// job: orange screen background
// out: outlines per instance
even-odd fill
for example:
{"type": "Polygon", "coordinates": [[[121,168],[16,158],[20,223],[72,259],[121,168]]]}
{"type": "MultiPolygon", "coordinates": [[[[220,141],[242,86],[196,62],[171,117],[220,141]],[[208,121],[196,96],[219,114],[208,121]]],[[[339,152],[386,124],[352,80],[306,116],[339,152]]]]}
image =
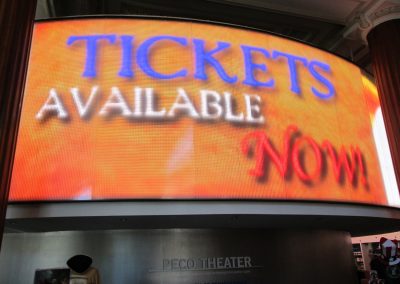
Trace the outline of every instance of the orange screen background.
{"type": "MultiPolygon", "coordinates": [[[[247,30],[201,23],[137,19],[82,19],[35,23],[34,33],[14,164],[10,197],[11,201],[97,199],[281,199],[356,202],[386,205],[387,203],[371,129],[373,114],[379,105],[378,98],[372,94],[370,83],[365,85],[359,68],[340,58],[304,44],[275,36],[247,30]],[[287,127],[294,124],[299,128],[301,135],[311,136],[319,144],[328,139],[338,151],[342,145],[348,150],[352,145],[358,146],[363,154],[367,176],[368,186],[360,182],[353,184],[346,178],[340,183],[336,181],[329,158],[324,158],[324,173],[311,182],[303,182],[289,166],[287,177],[282,178],[274,164],[267,158],[264,178],[254,177],[248,173],[255,165],[255,158],[242,154],[240,146],[245,135],[255,130],[265,130],[277,151],[281,154],[284,133],[287,127]],[[237,101],[237,110],[244,110],[243,94],[258,94],[262,99],[262,113],[266,119],[263,125],[233,124],[224,120],[209,123],[184,116],[174,121],[152,121],[128,120],[118,115],[108,118],[100,117],[97,113],[110,94],[110,88],[119,87],[130,107],[133,101],[133,88],[137,87],[153,87],[159,98],[159,104],[168,108],[175,100],[177,87],[183,87],[198,107],[200,90],[230,91],[237,101]],[[189,42],[187,47],[171,44],[160,47],[151,59],[152,66],[161,73],[173,73],[185,66],[189,72],[188,77],[170,80],[158,80],[145,75],[133,61],[134,78],[130,79],[118,77],[121,61],[121,44],[103,45],[98,50],[97,77],[90,79],[82,77],[86,52],[86,44],[66,45],[67,39],[72,35],[90,35],[95,34],[134,35],[136,45],[153,36],[170,35],[187,38],[189,42]],[[335,96],[327,100],[320,99],[311,92],[312,86],[324,91],[324,86],[311,76],[305,66],[297,66],[302,96],[290,92],[290,80],[288,66],[284,61],[263,59],[254,54],[254,60],[268,65],[268,73],[257,72],[260,81],[275,78],[275,88],[256,88],[244,85],[244,67],[240,45],[242,44],[290,53],[329,64],[332,71],[327,77],[335,87],[335,96]],[[212,67],[207,68],[208,81],[197,80],[193,76],[194,61],[191,42],[193,38],[203,39],[208,49],[215,48],[217,40],[231,43],[230,51],[217,57],[228,73],[238,75],[239,79],[234,85],[223,82],[212,67]],[[71,97],[70,88],[78,87],[86,101],[94,84],[100,87],[101,98],[89,120],[80,118],[71,97]],[[54,116],[42,121],[37,120],[35,116],[47,100],[50,88],[55,88],[70,115],[69,120],[63,121],[54,116]]],[[[308,146],[304,150],[306,170],[315,168],[315,160],[308,146]]]]}

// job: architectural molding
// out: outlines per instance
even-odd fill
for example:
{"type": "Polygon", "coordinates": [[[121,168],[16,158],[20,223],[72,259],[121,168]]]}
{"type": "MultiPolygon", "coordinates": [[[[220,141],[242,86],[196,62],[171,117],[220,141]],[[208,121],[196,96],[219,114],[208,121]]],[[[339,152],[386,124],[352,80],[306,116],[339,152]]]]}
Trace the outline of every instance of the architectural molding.
{"type": "Polygon", "coordinates": [[[380,0],[376,1],[371,1],[371,5],[367,5],[363,10],[358,12],[350,22],[350,23],[344,31],[343,34],[343,38],[351,39],[356,40],[362,40],[367,46],[367,36],[370,31],[375,27],[385,22],[396,19],[400,19],[400,0],[380,0]]]}

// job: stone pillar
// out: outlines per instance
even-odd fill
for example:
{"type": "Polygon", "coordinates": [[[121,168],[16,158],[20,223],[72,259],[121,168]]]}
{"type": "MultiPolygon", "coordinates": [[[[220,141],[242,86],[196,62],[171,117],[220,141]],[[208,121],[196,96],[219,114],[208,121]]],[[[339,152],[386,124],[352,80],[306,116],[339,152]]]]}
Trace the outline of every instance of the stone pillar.
{"type": "Polygon", "coordinates": [[[393,19],[379,24],[371,29],[367,36],[372,62],[373,69],[378,89],[380,96],[381,106],[390,148],[398,186],[400,185],[400,19],[393,19]]]}
{"type": "Polygon", "coordinates": [[[28,61],[28,56],[31,39],[34,18],[36,6],[36,0],[0,0],[0,32],[1,36],[0,47],[0,149],[0,245],[3,234],[6,212],[15,145],[18,123],[19,122],[20,110],[28,61]]]}

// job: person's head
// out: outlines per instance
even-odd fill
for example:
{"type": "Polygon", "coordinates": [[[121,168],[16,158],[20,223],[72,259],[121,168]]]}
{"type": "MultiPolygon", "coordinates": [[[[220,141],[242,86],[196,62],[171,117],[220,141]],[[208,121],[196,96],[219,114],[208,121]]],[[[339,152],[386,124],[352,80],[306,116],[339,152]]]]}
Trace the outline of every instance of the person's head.
{"type": "Polygon", "coordinates": [[[371,270],[370,273],[370,278],[374,280],[377,279],[378,279],[378,275],[377,271],[373,270],[371,270]]]}

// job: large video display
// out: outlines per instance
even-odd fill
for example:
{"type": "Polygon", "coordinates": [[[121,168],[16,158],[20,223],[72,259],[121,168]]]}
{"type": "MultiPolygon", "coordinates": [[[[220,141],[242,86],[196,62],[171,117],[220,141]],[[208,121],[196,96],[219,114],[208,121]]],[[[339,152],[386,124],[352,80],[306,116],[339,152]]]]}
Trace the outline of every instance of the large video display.
{"type": "Polygon", "coordinates": [[[243,199],[314,200],[396,205],[398,195],[382,175],[381,165],[391,159],[378,154],[373,129],[380,109],[376,88],[355,65],[331,54],[295,41],[255,31],[213,24],[172,20],[140,19],[106,19],[95,18],[40,22],[35,25],[14,164],[10,197],[11,201],[125,199],[243,199]]]}

